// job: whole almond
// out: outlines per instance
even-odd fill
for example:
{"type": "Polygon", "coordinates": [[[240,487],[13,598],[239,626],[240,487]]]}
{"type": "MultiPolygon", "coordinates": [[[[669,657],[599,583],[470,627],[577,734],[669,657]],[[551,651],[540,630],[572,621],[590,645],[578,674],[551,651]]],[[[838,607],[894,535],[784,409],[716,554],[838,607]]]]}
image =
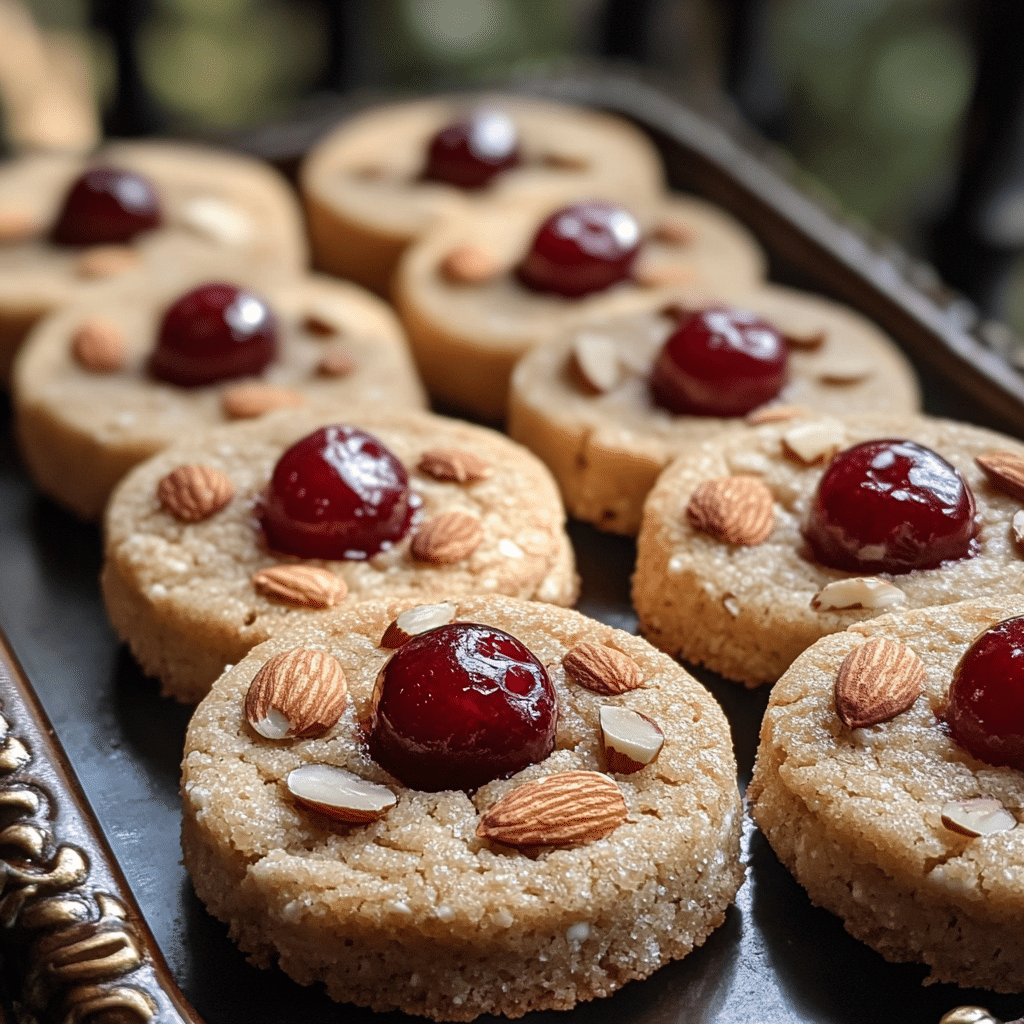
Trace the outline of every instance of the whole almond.
{"type": "Polygon", "coordinates": [[[321,337],[329,337],[340,333],[340,328],[330,316],[316,311],[312,311],[306,314],[303,320],[303,327],[306,332],[321,337]]]}
{"type": "Polygon", "coordinates": [[[415,606],[402,612],[387,627],[380,641],[380,646],[386,649],[397,649],[413,637],[429,630],[450,623],[454,618],[457,606],[449,601],[435,604],[415,606]]]}
{"type": "Polygon", "coordinates": [[[37,224],[27,211],[13,207],[0,208],[0,244],[22,242],[40,233],[37,224]]]}
{"type": "Polygon", "coordinates": [[[511,846],[559,846],[598,840],[609,834],[627,819],[627,810],[622,793],[614,780],[599,772],[577,770],[559,773],[526,783],[510,791],[484,814],[477,828],[476,836],[511,846]]]}
{"type": "Polygon", "coordinates": [[[925,671],[923,664],[911,649],[896,641],[886,638],[872,638],[848,654],[839,668],[834,689],[836,711],[842,722],[851,728],[859,728],[887,721],[909,709],[923,690],[925,671]]]}
{"type": "Polygon", "coordinates": [[[322,567],[293,564],[284,564],[260,570],[253,577],[253,586],[260,595],[277,602],[295,606],[316,609],[327,609],[335,606],[346,598],[348,590],[346,582],[335,574],[322,567]]]}
{"type": "Polygon", "coordinates": [[[652,237],[656,240],[670,245],[677,246],[692,244],[695,238],[694,231],[690,226],[678,221],[667,221],[657,224],[652,232],[652,237]]]}
{"type": "Polygon", "coordinates": [[[120,330],[114,324],[100,320],[90,320],[81,325],[72,336],[72,351],[77,363],[85,369],[95,373],[110,373],[120,371],[127,363],[128,352],[126,339],[120,330]]]}
{"type": "Polygon", "coordinates": [[[484,283],[496,277],[500,268],[494,257],[478,247],[467,244],[458,247],[447,253],[441,262],[440,267],[441,274],[449,283],[470,285],[484,283]]]}
{"type": "Polygon", "coordinates": [[[1006,451],[994,451],[976,457],[975,461],[985,474],[993,486],[1019,501],[1024,501],[1024,457],[1015,453],[1006,451]]]}
{"type": "Polygon", "coordinates": [[[587,168],[588,162],[586,158],[568,154],[550,153],[542,156],[542,162],[547,166],[562,170],[571,171],[580,171],[587,168]]]}
{"type": "Polygon", "coordinates": [[[754,476],[734,475],[704,482],[693,492],[686,509],[687,520],[695,528],[727,543],[753,546],[763,543],[771,534],[774,528],[774,502],[771,491],[763,481],[754,476]]]}
{"type": "Polygon", "coordinates": [[[591,393],[604,393],[613,389],[619,382],[622,376],[622,367],[614,340],[606,336],[592,332],[581,331],[574,337],[572,345],[573,365],[577,376],[591,393]]]}
{"type": "Polygon", "coordinates": [[[186,464],[177,467],[157,483],[157,498],[161,506],[177,519],[183,522],[194,523],[207,519],[226,506],[232,499],[235,493],[234,485],[225,474],[213,467],[200,464],[186,464]]]}
{"type": "Polygon", "coordinates": [[[347,698],[347,685],[343,669],[338,659],[325,651],[302,648],[295,648],[274,656],[258,670],[247,691],[244,708],[246,719],[255,731],[268,739],[277,739],[321,735],[334,726],[343,712],[347,698]]]}
{"type": "Polygon", "coordinates": [[[305,403],[304,395],[294,390],[260,383],[234,385],[224,392],[221,400],[222,410],[225,416],[231,419],[256,418],[276,409],[298,407],[305,403]]]}
{"type": "Polygon", "coordinates": [[[784,333],[784,340],[789,347],[805,350],[813,350],[821,347],[826,339],[826,333],[822,330],[799,333],[784,333]]]}
{"type": "Polygon", "coordinates": [[[357,364],[351,353],[340,347],[334,347],[324,353],[317,367],[317,371],[320,375],[328,377],[341,377],[350,375],[356,368],[357,364]]]}
{"type": "Polygon", "coordinates": [[[643,675],[635,661],[624,653],[608,646],[592,642],[582,642],[570,649],[562,659],[562,665],[567,677],[574,683],[603,696],[615,695],[639,688],[643,685],[643,675]]]}
{"type": "Polygon", "coordinates": [[[395,794],[385,786],[365,780],[337,766],[324,764],[310,763],[291,770],[286,779],[286,785],[293,798],[302,806],[338,821],[354,824],[361,824],[380,819],[398,802],[395,794]]]}
{"type": "Polygon", "coordinates": [[[494,472],[493,466],[474,453],[454,448],[439,448],[424,452],[420,459],[417,467],[420,471],[437,480],[456,482],[462,484],[482,481],[491,477],[494,472]]]}
{"type": "Polygon", "coordinates": [[[417,560],[437,564],[453,564],[466,558],[479,546],[484,536],[483,524],[476,515],[460,510],[454,510],[439,515],[423,524],[413,536],[410,547],[411,554],[417,560]]]}
{"type": "Polygon", "coordinates": [[[106,278],[119,275],[133,269],[140,264],[141,260],[137,252],[128,246],[116,245],[101,245],[86,249],[79,258],[76,265],[76,271],[79,276],[87,278],[106,278]]]}

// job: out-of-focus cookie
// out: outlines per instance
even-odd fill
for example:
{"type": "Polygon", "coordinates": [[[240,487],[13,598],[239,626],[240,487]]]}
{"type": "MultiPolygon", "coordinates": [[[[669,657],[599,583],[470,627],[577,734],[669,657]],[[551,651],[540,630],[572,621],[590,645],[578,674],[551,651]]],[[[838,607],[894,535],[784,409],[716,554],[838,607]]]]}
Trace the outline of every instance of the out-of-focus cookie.
{"type": "Polygon", "coordinates": [[[541,99],[498,95],[424,99],[374,108],[345,121],[311,149],[300,170],[300,187],[306,208],[315,262],[321,268],[386,294],[399,257],[410,242],[445,217],[498,200],[522,201],[541,206],[574,196],[599,194],[626,199],[658,196],[663,186],[660,158],[649,139],[629,122],[611,115],[541,99]]]}
{"type": "Polygon", "coordinates": [[[670,463],[646,499],[631,592],[643,634],[660,648],[751,686],[773,682],[814,640],[885,612],[950,604],[983,594],[995,600],[1009,598],[1024,588],[1024,561],[1018,535],[1024,536],[1023,492],[1007,482],[1012,471],[996,484],[992,462],[1024,467],[1024,444],[992,431],[926,416],[803,418],[734,431],[696,446],[670,463]],[[867,446],[890,438],[900,444],[867,446]]]}
{"type": "MultiPolygon", "coordinates": [[[[434,609],[433,623],[449,622],[390,651],[395,616],[409,604],[373,601],[301,625],[262,644],[219,679],[190,722],[183,766],[183,858],[201,898],[258,966],[278,965],[300,984],[323,982],[330,997],[381,1011],[398,1009],[438,1020],[471,1020],[485,1012],[517,1017],[531,1010],[562,1009],[600,997],[692,951],[719,924],[743,877],[739,853],[740,812],[729,726],[714,699],[693,678],[646,642],[566,609],[494,596],[455,598],[434,609]],[[436,778],[402,781],[382,765],[380,734],[409,738],[396,724],[396,701],[424,656],[433,664],[456,643],[463,645],[482,700],[530,707],[553,697],[557,726],[523,766],[470,789],[436,789],[436,778]],[[317,666],[318,693],[337,695],[342,676],[348,693],[319,736],[267,740],[269,709],[291,703],[282,719],[308,723],[285,691],[290,665],[317,666]],[[250,686],[258,674],[280,682],[275,703],[256,696],[250,686]],[[646,738],[626,760],[615,760],[616,744],[628,746],[633,727],[646,738]]],[[[456,718],[437,760],[503,749],[503,736],[480,728],[469,745],[457,695],[456,718]]],[[[431,707],[437,712],[461,674],[446,667],[431,707]]]]}
{"type": "Polygon", "coordinates": [[[568,605],[576,598],[577,580],[560,497],[547,469],[532,454],[494,431],[425,413],[329,410],[283,410],[253,422],[215,429],[166,450],[130,472],[112,497],[105,519],[105,558],[101,584],[110,619],[147,673],[160,679],[164,692],[184,701],[198,701],[227,664],[237,662],[252,646],[306,614],[374,595],[429,599],[441,594],[495,593],[568,605]]]}
{"type": "Polygon", "coordinates": [[[615,533],[634,534],[639,530],[643,501],[659,474],[681,448],[736,426],[746,414],[748,422],[815,409],[837,415],[861,412],[915,412],[919,407],[919,390],[913,370],[890,338],[856,312],[811,294],[777,286],[763,286],[753,291],[728,292],[696,304],[692,295],[653,297],[646,308],[617,318],[600,318],[577,325],[554,342],[533,348],[516,366],[510,387],[508,433],[536,453],[554,472],[570,515],[615,533]],[[732,396],[729,382],[739,391],[750,386],[752,370],[776,374],[777,366],[747,352],[736,367],[710,365],[707,377],[689,382],[690,389],[707,386],[712,408],[698,415],[674,412],[659,403],[652,387],[652,372],[669,339],[690,314],[704,308],[715,310],[707,338],[720,349],[729,346],[741,326],[750,332],[749,312],[777,330],[786,351],[784,382],[778,391],[770,381],[764,394],[732,396]],[[715,404],[739,401],[734,415],[714,414],[715,404]],[[743,318],[722,320],[721,311],[744,310],[743,318]]]}

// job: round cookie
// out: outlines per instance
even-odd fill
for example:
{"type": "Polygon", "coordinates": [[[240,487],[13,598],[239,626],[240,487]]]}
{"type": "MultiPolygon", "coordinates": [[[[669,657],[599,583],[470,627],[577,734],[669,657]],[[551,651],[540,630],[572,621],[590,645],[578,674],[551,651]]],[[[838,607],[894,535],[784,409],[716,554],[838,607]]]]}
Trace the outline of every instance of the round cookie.
{"type": "Polygon", "coordinates": [[[229,419],[255,416],[272,408],[312,403],[335,408],[340,413],[354,406],[387,403],[402,408],[425,408],[426,401],[401,328],[390,309],[375,296],[354,285],[323,276],[292,277],[260,292],[277,320],[278,355],[259,378],[235,378],[204,386],[182,387],[153,378],[146,368],[165,308],[182,293],[152,285],[108,290],[52,314],[36,326],[16,360],[12,382],[16,434],[28,471],[40,489],[85,519],[99,517],[116,482],[133,466],[189,432],[223,424],[229,419]],[[97,360],[78,344],[94,328],[102,340],[111,330],[124,346],[117,366],[97,360]]]}
{"type": "Polygon", "coordinates": [[[1016,597],[1005,601],[980,600],[883,616],[818,641],[796,660],[774,687],[765,716],[753,779],[747,791],[752,814],[779,857],[808,892],[813,902],[842,917],[847,931],[893,961],[916,961],[930,966],[929,980],[1012,993],[1024,990],[1024,953],[1018,936],[1024,906],[1024,828],[971,837],[955,830],[957,820],[966,820],[961,803],[979,798],[991,799],[1011,814],[1001,826],[1017,825],[1024,811],[1024,773],[979,762],[955,743],[942,721],[953,669],[976,635],[1005,617],[1024,614],[1024,602],[1016,597]],[[923,692],[908,710],[876,725],[851,729],[838,718],[833,691],[842,660],[870,640],[883,639],[908,647],[923,664],[923,692]]]}
{"type": "Polygon", "coordinates": [[[386,294],[397,262],[407,245],[435,223],[456,213],[498,200],[523,200],[537,205],[591,193],[627,197],[659,194],[663,186],[660,158],[647,136],[624,119],[543,99],[499,95],[473,97],[459,96],[411,101],[373,108],[342,123],[310,150],[301,168],[299,179],[316,266],[386,294]],[[431,137],[477,107],[497,111],[510,118],[517,130],[523,162],[497,175],[486,187],[470,190],[422,178],[431,137]]]}
{"type": "Polygon", "coordinates": [[[211,430],[167,449],[129,473],[113,495],[105,517],[105,555],[101,586],[110,620],[146,672],[160,679],[164,693],[190,703],[199,700],[227,664],[237,662],[250,648],[309,612],[301,607],[265,596],[253,587],[256,572],[281,565],[306,565],[326,569],[343,581],[347,602],[374,596],[414,597],[423,601],[440,594],[494,593],[570,605],[578,592],[573,552],[564,528],[564,512],[550,473],[533,455],[494,431],[425,413],[390,413],[320,409],[281,410],[256,421],[211,430]],[[407,469],[412,490],[423,502],[409,535],[367,560],[303,559],[268,551],[252,513],[283,450],[321,425],[345,421],[378,437],[407,469]],[[206,465],[228,476],[235,493],[227,507],[199,522],[184,524],[156,501],[158,482],[181,465],[206,465]],[[480,525],[478,544],[459,558],[434,564],[412,554],[411,539],[441,514],[456,511],[467,513],[480,525]],[[483,471],[460,483],[434,468],[418,469],[425,452],[451,448],[482,464],[483,471]]]}
{"type": "Polygon", "coordinates": [[[7,380],[15,353],[31,326],[48,311],[81,298],[100,283],[111,280],[155,280],[173,284],[199,260],[212,270],[226,261],[244,261],[251,275],[263,270],[267,282],[306,270],[308,254],[300,208],[285,180],[273,168],[237,154],[181,143],[132,141],[111,143],[88,158],[62,153],[33,153],[8,162],[0,170],[0,379],[7,380]],[[70,185],[88,166],[112,166],[140,173],[152,181],[161,209],[162,223],[158,228],[138,234],[129,244],[86,247],[58,244],[48,238],[70,185]]]}
{"type": "Polygon", "coordinates": [[[976,426],[922,416],[865,415],[838,420],[803,418],[739,429],[693,447],[668,466],[646,499],[631,592],[643,634],[659,648],[752,687],[775,681],[797,656],[819,638],[885,612],[949,604],[982,595],[999,600],[1024,591],[1024,560],[1010,524],[1022,503],[993,486],[974,458],[996,450],[1024,456],[1024,443],[976,426]],[[830,568],[813,560],[800,531],[828,456],[864,440],[903,437],[933,449],[961,472],[976,499],[980,554],[936,567],[870,577],[830,568]],[[728,543],[690,524],[686,507],[701,483],[732,476],[756,478],[766,486],[773,501],[774,524],[770,536],[760,544],[728,543]]]}
{"type": "MultiPolygon", "coordinates": [[[[645,308],[617,318],[600,318],[579,324],[552,343],[536,347],[520,360],[513,372],[509,399],[508,432],[546,462],[558,481],[569,514],[613,533],[634,534],[639,530],[643,501],[664,467],[681,448],[735,426],[738,418],[676,415],[654,403],[649,384],[653,362],[677,322],[673,307],[700,308],[686,292],[652,298],[645,308]],[[599,359],[596,369],[607,375],[594,382],[582,369],[587,357],[599,359]]],[[[751,414],[752,419],[781,413],[780,407],[802,407],[840,415],[868,411],[916,412],[921,398],[913,370],[891,339],[854,311],[811,294],[769,284],[750,291],[719,290],[713,303],[754,312],[778,329],[789,342],[789,380],[776,398],[751,414]]]]}
{"type": "Polygon", "coordinates": [[[521,640],[548,670],[560,709],[554,752],[508,779],[487,783],[475,791],[420,792],[404,786],[368,757],[359,727],[370,715],[374,681],[390,654],[379,642],[401,603],[370,602],[304,624],[261,645],[219,679],[190,722],[183,766],[183,851],[197,892],[213,914],[230,923],[232,936],[258,966],[277,964],[298,983],[323,982],[330,997],[383,1011],[397,1009],[439,1020],[470,1020],[485,1012],[518,1017],[531,1010],[564,1008],[604,995],[693,950],[720,924],[744,874],[738,856],[741,815],[729,727],[716,702],[689,674],[643,641],[569,610],[497,597],[453,598],[456,619],[494,625],[521,640]],[[475,834],[485,811],[523,784],[571,771],[607,772],[600,750],[599,707],[610,703],[639,711],[658,722],[666,737],[657,762],[632,774],[610,775],[625,801],[626,820],[606,836],[572,845],[517,848],[475,834]],[[243,707],[250,680],[269,657],[297,646],[328,651],[341,661],[350,698],[340,720],[322,739],[264,741],[247,723],[243,707]],[[315,762],[334,764],[393,791],[398,801],[383,818],[364,825],[338,825],[293,803],[282,781],[293,768],[315,762]],[[568,680],[561,663],[566,653],[583,642],[606,646],[632,659],[644,681],[639,689],[604,697],[568,680]]]}

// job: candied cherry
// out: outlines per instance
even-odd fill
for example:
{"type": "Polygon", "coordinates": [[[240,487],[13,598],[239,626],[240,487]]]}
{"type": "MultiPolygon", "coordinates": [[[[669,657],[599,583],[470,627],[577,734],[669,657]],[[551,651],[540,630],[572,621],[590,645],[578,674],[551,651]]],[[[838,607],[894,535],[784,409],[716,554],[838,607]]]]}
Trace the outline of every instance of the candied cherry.
{"type": "Polygon", "coordinates": [[[1024,617],[1016,617],[999,622],[978,636],[961,658],[954,671],[945,717],[953,738],[974,757],[989,764],[1024,770],[1024,617]]]}
{"type": "Polygon", "coordinates": [[[560,209],[545,220],[539,229],[528,252],[516,271],[520,283],[535,291],[559,294],[566,297],[579,297],[605,289],[627,278],[637,254],[640,242],[640,228],[635,218],[623,207],[607,202],[585,201],[560,209]]]}
{"type": "Polygon", "coordinates": [[[407,785],[418,790],[474,789],[494,779],[508,776],[546,757],[554,747],[557,715],[556,697],[546,669],[519,639],[497,628],[469,622],[454,622],[417,635],[400,647],[378,674],[369,734],[369,753],[382,766],[407,785]]]}
{"type": "Polygon", "coordinates": [[[292,445],[278,460],[257,514],[270,548],[304,558],[366,559],[406,535],[419,502],[412,496],[405,468],[392,452],[377,438],[350,425],[330,425],[319,429],[292,445]]]}
{"type": "Polygon", "coordinates": [[[160,207],[156,192],[149,179],[133,171],[111,167],[94,167],[81,174],[72,184],[66,196],[52,233],[54,242],[70,245],[92,245],[128,242],[140,233],[158,227],[161,222],[160,207]]]}
{"type": "Polygon", "coordinates": [[[818,561],[833,568],[860,573],[904,573],[974,556],[979,549],[974,495],[957,469],[932,450],[909,440],[885,439],[864,442],[837,454],[821,478],[802,532],[818,561]]]}
{"type": "Polygon", "coordinates": [[[742,416],[775,397],[786,383],[788,350],[784,337],[772,326],[751,312],[733,309],[706,309],[686,316],[666,341],[654,363],[650,384],[654,402],[673,413],[703,416],[742,416]]]}
{"type": "Polygon", "coordinates": [[[212,283],[195,288],[174,302],[165,313],[158,334],[157,345],[150,358],[149,371],[155,378],[184,387],[207,385],[232,378],[259,374],[276,355],[277,343],[276,321],[265,301],[251,292],[228,284],[212,283]]]}
{"type": "Polygon", "coordinates": [[[433,137],[428,147],[426,167],[423,174],[425,180],[444,182],[465,189],[476,189],[484,187],[499,173],[518,165],[521,159],[516,128],[510,118],[496,110],[481,109],[444,128],[433,137]]]}

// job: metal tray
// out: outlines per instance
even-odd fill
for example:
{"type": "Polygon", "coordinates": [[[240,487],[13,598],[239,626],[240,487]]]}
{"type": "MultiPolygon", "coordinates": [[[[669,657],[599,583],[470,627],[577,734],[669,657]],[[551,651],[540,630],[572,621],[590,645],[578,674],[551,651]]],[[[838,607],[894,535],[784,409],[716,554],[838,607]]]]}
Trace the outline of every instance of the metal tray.
{"type": "MultiPolygon", "coordinates": [[[[253,969],[195,897],[180,862],[178,772],[188,710],[159,697],[156,684],[143,676],[107,626],[97,584],[101,555],[100,530],[79,522],[34,492],[18,460],[7,403],[0,399],[0,621],[10,648],[0,647],[0,883],[0,925],[12,891],[26,897],[25,869],[46,872],[64,843],[83,851],[90,870],[91,896],[117,893],[142,963],[92,979],[99,992],[121,991],[116,1020],[198,1020],[188,1003],[210,1024],[293,1024],[343,1020],[352,1024],[414,1020],[332,1003],[319,989],[297,986],[280,972],[253,969]],[[16,684],[24,670],[94,810],[102,834],[89,836],[88,814],[77,809],[73,779],[63,776],[59,751],[49,745],[47,724],[16,684]],[[40,843],[11,820],[28,812],[11,804],[12,780],[46,797],[34,820],[40,843]],[[37,765],[8,767],[3,758],[19,736],[37,765]],[[140,920],[115,866],[105,861],[108,843],[146,920],[140,920]],[[151,1007],[122,995],[153,990],[151,1007]],[[163,959],[186,998],[160,973],[163,959]]],[[[736,213],[756,231],[772,256],[773,277],[842,299],[874,318],[900,341],[923,374],[928,410],[1024,434],[1024,383],[1002,354],[988,346],[969,306],[937,285],[930,274],[890,246],[868,239],[807,196],[777,159],[735,127],[708,121],[664,94],[624,77],[578,74],[529,84],[532,91],[620,111],[647,127],[663,150],[673,185],[703,194],[736,213]]],[[[1024,999],[940,985],[923,988],[924,968],[891,964],[846,934],[837,918],[813,906],[751,825],[743,841],[749,876],[725,923],[699,951],[604,1000],[582,1005],[568,1014],[537,1013],[527,1019],[589,1024],[626,1019],[639,1024],[716,1022],[720,1024],[878,1024],[935,1024],[952,1006],[977,1002],[1005,1020],[1024,1013],[1024,999]]],[[[571,529],[583,582],[580,610],[632,632],[637,626],[627,595],[634,543],[574,523],[571,529]]],[[[725,708],[733,727],[742,787],[749,778],[767,692],[745,690],[706,673],[698,673],[725,708]]],[[[340,102],[248,138],[245,147],[286,165],[347,105],[340,102]]],[[[1,971],[12,1020],[26,1020],[27,963],[39,963],[33,936],[9,927],[1,971]]],[[[100,1012],[59,992],[43,1016],[84,1021],[100,1012]]],[[[94,921],[85,931],[106,934],[94,921]]]]}

